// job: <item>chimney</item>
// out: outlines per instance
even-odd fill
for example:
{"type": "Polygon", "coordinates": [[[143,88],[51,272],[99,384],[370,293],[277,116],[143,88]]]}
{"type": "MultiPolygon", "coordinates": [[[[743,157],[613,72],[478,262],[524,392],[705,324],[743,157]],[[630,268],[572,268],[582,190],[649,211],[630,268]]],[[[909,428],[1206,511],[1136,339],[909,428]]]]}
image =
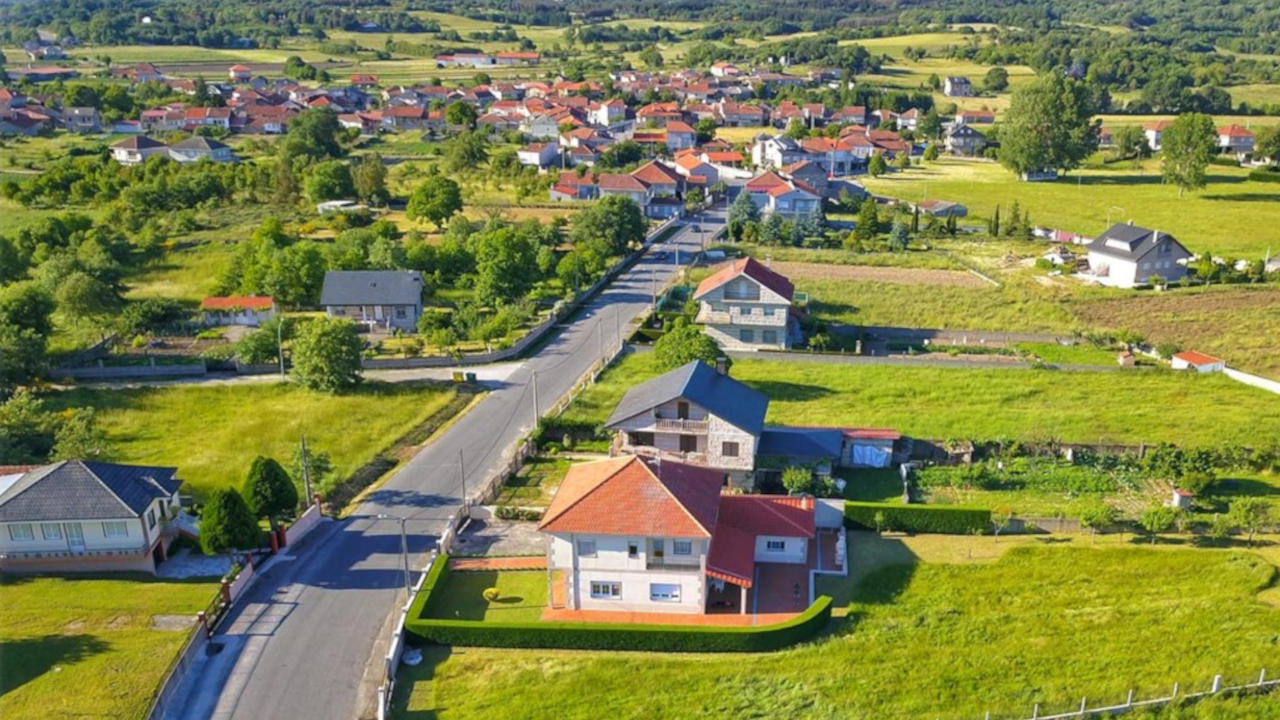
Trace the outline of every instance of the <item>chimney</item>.
{"type": "Polygon", "coordinates": [[[728,376],[727,357],[721,356],[716,358],[716,364],[715,364],[717,373],[723,376],[728,376]]]}

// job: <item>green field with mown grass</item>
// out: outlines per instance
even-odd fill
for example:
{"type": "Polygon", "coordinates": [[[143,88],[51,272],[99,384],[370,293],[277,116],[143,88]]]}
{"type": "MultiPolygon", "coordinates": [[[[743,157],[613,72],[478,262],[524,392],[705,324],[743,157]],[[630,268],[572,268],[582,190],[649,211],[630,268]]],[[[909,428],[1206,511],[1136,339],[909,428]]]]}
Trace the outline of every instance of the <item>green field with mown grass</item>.
{"type": "MultiPolygon", "coordinates": [[[[828,635],[790,651],[744,656],[431,648],[423,665],[401,673],[396,703],[400,718],[460,718],[501,714],[517,707],[523,717],[598,718],[602,708],[630,717],[712,718],[937,718],[1026,717],[1039,702],[1042,714],[1078,708],[1082,695],[1096,704],[1122,701],[1131,688],[1142,698],[1167,693],[1175,681],[1185,689],[1207,687],[1216,673],[1229,682],[1253,681],[1274,658],[1275,629],[1280,611],[1258,600],[1260,592],[1275,585],[1276,568],[1259,554],[1239,551],[1148,548],[1111,536],[1094,549],[1082,537],[1064,547],[1045,546],[1033,538],[947,537],[879,538],[869,532],[850,534],[851,578],[822,577],[818,589],[834,596],[841,610],[828,635]]],[[[1227,711],[1167,716],[1186,718],[1262,717],[1275,702],[1262,700],[1206,704],[1227,711]]]]}
{"type": "Polygon", "coordinates": [[[334,467],[333,479],[343,480],[393,442],[447,406],[456,391],[440,384],[394,384],[367,382],[354,391],[338,395],[310,391],[292,384],[259,383],[219,386],[172,386],[159,388],[103,389],[82,388],[46,394],[42,398],[51,409],[91,406],[98,410],[100,427],[105,429],[110,461],[177,466],[186,492],[202,497],[215,488],[241,485],[252,461],[258,455],[274,457],[287,466],[304,433],[311,451],[329,453],[334,467]]]}
{"type": "Polygon", "coordinates": [[[166,581],[144,576],[120,575],[105,577],[10,576],[0,576],[0,716],[9,720],[43,720],[49,718],[141,718],[171,661],[179,653],[196,613],[206,608],[218,589],[216,579],[166,581]],[[179,616],[161,619],[162,627],[152,626],[158,616],[179,616]]]}

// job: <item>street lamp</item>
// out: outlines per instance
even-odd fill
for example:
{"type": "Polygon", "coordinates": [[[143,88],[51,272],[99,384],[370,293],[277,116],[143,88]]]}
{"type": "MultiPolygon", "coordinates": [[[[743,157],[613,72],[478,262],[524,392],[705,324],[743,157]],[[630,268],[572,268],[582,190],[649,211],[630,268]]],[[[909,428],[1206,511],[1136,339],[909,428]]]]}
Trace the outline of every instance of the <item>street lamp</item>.
{"type": "Polygon", "coordinates": [[[399,522],[401,534],[401,545],[403,564],[404,579],[407,598],[412,599],[412,586],[410,578],[409,558],[408,556],[406,524],[407,518],[381,513],[375,516],[377,519],[386,520],[394,520],[399,522]]]}

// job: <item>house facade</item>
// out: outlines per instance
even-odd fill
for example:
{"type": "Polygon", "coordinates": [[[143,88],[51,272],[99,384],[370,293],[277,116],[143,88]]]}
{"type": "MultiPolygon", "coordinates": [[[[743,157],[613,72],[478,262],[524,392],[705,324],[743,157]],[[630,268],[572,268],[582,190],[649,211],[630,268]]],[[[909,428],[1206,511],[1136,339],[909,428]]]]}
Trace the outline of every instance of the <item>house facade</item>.
{"type": "Polygon", "coordinates": [[[168,146],[145,135],[139,135],[126,138],[112,145],[111,150],[113,159],[122,165],[136,165],[144,162],[153,155],[168,155],[169,150],[168,146]]]}
{"type": "Polygon", "coordinates": [[[120,571],[154,572],[157,564],[166,560],[167,549],[178,534],[173,520],[180,510],[178,491],[182,481],[175,478],[175,468],[119,465],[87,461],[71,460],[33,468],[0,469],[0,570],[24,572],[75,572],[120,571]]]}
{"type": "Polygon", "coordinates": [[[276,313],[274,299],[269,296],[210,296],[201,300],[202,322],[205,326],[222,326],[233,325],[258,327],[274,318],[276,313]]]}
{"type": "Polygon", "coordinates": [[[197,135],[194,135],[169,147],[169,154],[172,159],[180,163],[196,162],[202,160],[208,160],[219,163],[233,162],[235,158],[228,146],[216,140],[197,135]]]}
{"type": "Polygon", "coordinates": [[[1148,283],[1152,277],[1157,276],[1167,282],[1175,282],[1188,275],[1186,261],[1192,257],[1191,253],[1171,235],[1129,224],[1119,223],[1111,227],[1087,246],[1087,258],[1089,269],[1089,279],[1111,287],[1128,288],[1148,283]]]}
{"type": "Polygon", "coordinates": [[[383,270],[379,271],[328,271],[325,275],[320,302],[329,316],[349,319],[373,329],[415,331],[422,312],[422,298],[424,283],[420,273],[416,271],[383,270]]]}
{"type": "Polygon", "coordinates": [[[727,349],[789,349],[798,331],[791,314],[794,287],[788,279],[750,257],[726,265],[700,283],[692,297],[700,306],[694,322],[704,326],[707,334],[727,349]]]}

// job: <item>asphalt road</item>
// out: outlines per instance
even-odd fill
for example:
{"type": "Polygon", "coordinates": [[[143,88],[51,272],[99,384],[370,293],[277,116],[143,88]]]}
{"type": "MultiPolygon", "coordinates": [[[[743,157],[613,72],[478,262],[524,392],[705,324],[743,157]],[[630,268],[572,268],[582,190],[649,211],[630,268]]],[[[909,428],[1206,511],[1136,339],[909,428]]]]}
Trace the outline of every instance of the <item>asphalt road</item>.
{"type": "Polygon", "coordinates": [[[475,407],[414,457],[344,521],[328,523],[307,538],[296,559],[286,555],[262,576],[212,640],[221,650],[193,667],[169,717],[186,720],[263,719],[349,720],[369,714],[376,685],[364,676],[378,639],[385,634],[390,616],[406,598],[398,521],[376,519],[380,513],[405,518],[412,568],[420,567],[461,498],[464,474],[471,492],[503,463],[505,451],[534,424],[534,373],[540,407],[545,408],[568,391],[609,345],[616,346],[627,325],[650,306],[652,288],[675,274],[677,248],[683,265],[723,221],[722,210],[694,219],[702,233],[687,225],[614,281],[557,334],[503,380],[489,381],[490,390],[475,407]]]}

